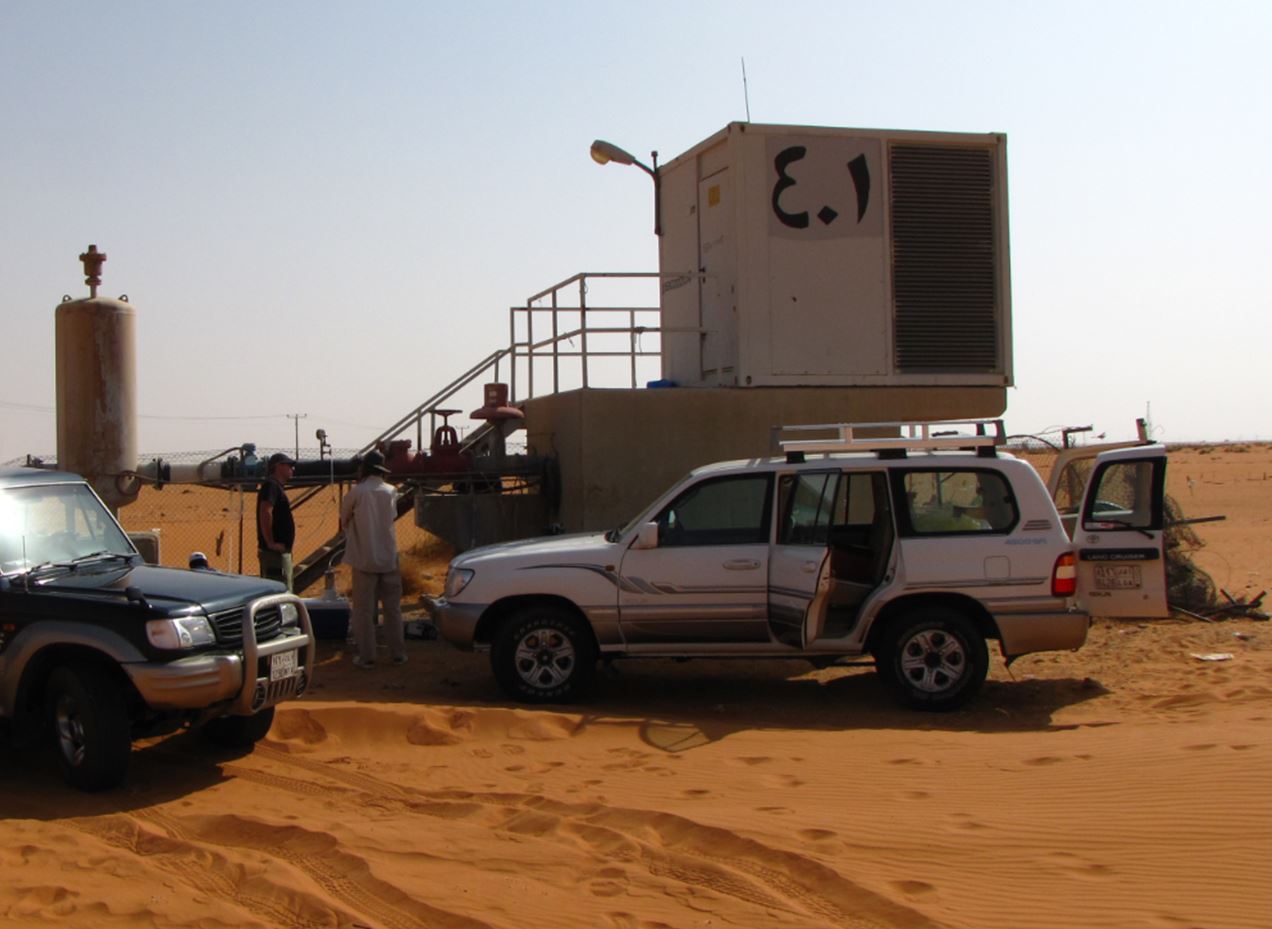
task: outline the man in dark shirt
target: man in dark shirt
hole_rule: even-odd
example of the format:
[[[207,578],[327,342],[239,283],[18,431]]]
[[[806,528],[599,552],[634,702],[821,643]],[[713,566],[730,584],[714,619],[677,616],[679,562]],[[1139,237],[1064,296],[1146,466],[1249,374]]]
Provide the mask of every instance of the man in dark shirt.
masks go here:
[[[258,555],[261,577],[281,581],[292,591],[292,550],[295,539],[295,526],[288,498],[284,488],[294,473],[295,461],[282,452],[272,455],[268,460],[267,478],[259,488],[257,502]]]

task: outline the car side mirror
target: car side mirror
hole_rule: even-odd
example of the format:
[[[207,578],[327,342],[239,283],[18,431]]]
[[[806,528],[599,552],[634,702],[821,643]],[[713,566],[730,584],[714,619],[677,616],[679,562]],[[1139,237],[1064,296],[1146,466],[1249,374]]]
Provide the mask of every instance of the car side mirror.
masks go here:
[[[634,541],[631,546],[632,549],[653,549],[658,547],[658,523],[652,521],[643,524],[640,528]]]

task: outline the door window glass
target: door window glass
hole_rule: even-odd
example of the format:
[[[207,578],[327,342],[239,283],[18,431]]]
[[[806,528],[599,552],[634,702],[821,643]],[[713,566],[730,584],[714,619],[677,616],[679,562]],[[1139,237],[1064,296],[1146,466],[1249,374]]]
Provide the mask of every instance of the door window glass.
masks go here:
[[[685,546],[766,543],[769,536],[769,501],[770,475],[752,475],[703,481],[686,489],[656,517],[659,529],[659,546]]]
[[[781,517],[778,544],[825,545],[828,539],[829,530],[837,510],[837,489],[840,483],[838,472],[821,472],[782,476],[779,485],[779,510]],[[838,502],[838,510],[842,513],[843,503],[842,498]]]
[[[1155,511],[1154,502],[1156,498],[1154,491],[1155,470],[1153,461],[1110,462],[1097,473],[1086,506],[1083,523],[1085,529],[1107,529],[1111,528],[1144,529],[1161,528],[1160,514]]]
[[[856,473],[847,476],[847,494],[841,494],[842,499],[839,505],[840,512],[836,519],[836,525],[865,526],[876,524],[877,509],[886,509],[886,494],[881,473]]]
[[[904,471],[901,476],[902,496],[909,531],[912,535],[1001,532],[1009,530],[1017,521],[1016,503],[1005,478],[996,471],[962,470],[958,471]]]

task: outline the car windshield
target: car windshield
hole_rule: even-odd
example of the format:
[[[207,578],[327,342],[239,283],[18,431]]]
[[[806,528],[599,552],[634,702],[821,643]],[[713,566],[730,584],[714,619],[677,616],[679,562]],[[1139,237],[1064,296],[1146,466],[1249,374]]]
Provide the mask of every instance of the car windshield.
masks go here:
[[[66,483],[0,488],[0,574],[16,574],[46,565],[76,566],[93,562],[131,558],[136,550],[109,511],[86,484]]]

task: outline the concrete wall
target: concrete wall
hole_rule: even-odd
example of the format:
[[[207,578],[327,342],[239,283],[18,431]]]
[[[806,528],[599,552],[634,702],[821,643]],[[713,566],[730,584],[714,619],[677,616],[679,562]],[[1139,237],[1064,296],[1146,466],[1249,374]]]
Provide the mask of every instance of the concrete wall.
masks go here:
[[[625,522],[691,468],[715,461],[779,454],[772,444],[772,427],[799,424],[993,418],[1001,416],[1006,406],[1006,390],[998,387],[933,388],[929,387],[780,387],[772,388],[684,388],[620,390],[578,390],[525,401],[527,441],[531,453],[556,456],[560,469],[561,499],[558,521],[566,531],[608,529]]]

